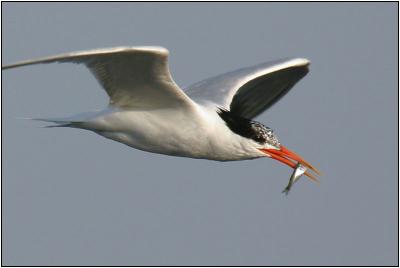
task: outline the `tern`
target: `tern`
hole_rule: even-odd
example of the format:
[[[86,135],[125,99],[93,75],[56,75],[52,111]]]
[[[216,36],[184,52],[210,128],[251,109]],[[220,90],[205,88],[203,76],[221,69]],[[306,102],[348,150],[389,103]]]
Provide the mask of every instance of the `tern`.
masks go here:
[[[52,123],[51,127],[69,127],[89,130],[107,138],[127,145],[137,149],[154,153],[185,157],[223,161],[243,160],[264,157],[275,159],[295,169],[299,164],[319,175],[318,170],[298,155],[282,145],[272,129],[252,119],[279,101],[308,72],[309,60],[302,58],[286,59],[268,62],[230,72],[207,79],[182,89],[172,79],[168,65],[168,50],[162,47],[144,46],[142,47],[121,47],[75,52],[32,60],[23,61],[1,67],[5,69],[42,63],[65,62],[83,64],[89,69],[109,96],[109,106],[103,110],[62,119],[35,119]],[[316,176],[309,172],[304,172],[310,178],[316,181]]]

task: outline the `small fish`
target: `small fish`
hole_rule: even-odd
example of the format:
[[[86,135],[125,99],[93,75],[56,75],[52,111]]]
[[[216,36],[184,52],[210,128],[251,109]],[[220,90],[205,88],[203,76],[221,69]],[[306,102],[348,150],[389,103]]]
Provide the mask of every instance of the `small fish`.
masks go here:
[[[299,163],[298,162],[289,180],[288,184],[282,192],[283,194],[284,192],[287,196],[292,186],[307,170],[307,168]]]

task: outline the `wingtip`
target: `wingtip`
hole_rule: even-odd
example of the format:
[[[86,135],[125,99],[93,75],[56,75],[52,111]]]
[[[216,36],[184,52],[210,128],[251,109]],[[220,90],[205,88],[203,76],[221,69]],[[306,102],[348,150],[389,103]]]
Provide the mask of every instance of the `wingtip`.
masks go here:
[[[303,66],[309,66],[311,64],[310,60],[309,60],[306,58],[294,58],[292,61],[294,65]]]
[[[165,48],[160,46],[119,46],[117,47],[107,48],[103,48],[73,52],[51,56],[49,57],[20,61],[12,64],[8,64],[1,67],[2,71],[3,70],[30,65],[44,63],[61,62],[68,58],[69,59],[76,58],[82,56],[97,54],[105,54],[119,52],[130,52],[132,51],[149,53],[156,54],[166,57],[169,55],[169,51]]]
[[[9,65],[5,65],[1,66],[1,70],[12,69],[10,68],[17,67],[17,65],[15,64],[7,64]]]
[[[169,54],[169,50],[167,48],[159,46],[138,46],[134,47],[130,47],[129,49],[131,49],[141,51],[150,51],[156,53],[162,54],[163,55],[167,55]]]
[[[10,64],[2,66],[1,65],[1,70],[6,70],[19,67],[26,65],[28,64],[22,63],[16,63],[14,64]]]

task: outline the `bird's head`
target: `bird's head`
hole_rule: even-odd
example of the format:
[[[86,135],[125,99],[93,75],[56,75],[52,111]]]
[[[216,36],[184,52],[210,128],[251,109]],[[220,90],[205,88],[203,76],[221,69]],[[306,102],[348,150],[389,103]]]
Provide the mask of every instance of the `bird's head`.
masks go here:
[[[311,170],[320,176],[320,172],[308,162],[301,157],[299,155],[288,149],[280,143],[277,137],[274,133],[273,130],[265,126],[258,122],[252,121],[253,127],[256,136],[262,146],[256,148],[268,157],[269,157],[289,166],[292,168],[296,168],[297,163],[299,163],[308,169]],[[306,172],[303,174],[315,181],[318,181],[316,177],[310,172]]]
[[[251,146],[255,146],[256,151],[261,152],[260,156],[270,157],[271,158],[279,161],[293,168],[299,163],[308,169],[320,175],[320,172],[314,167],[297,154],[291,151],[281,144],[272,129],[256,121],[250,120],[236,115],[232,112],[221,109],[217,112],[232,131],[237,134],[251,141]],[[311,172],[307,172],[303,173],[311,179],[317,181],[317,179]]]

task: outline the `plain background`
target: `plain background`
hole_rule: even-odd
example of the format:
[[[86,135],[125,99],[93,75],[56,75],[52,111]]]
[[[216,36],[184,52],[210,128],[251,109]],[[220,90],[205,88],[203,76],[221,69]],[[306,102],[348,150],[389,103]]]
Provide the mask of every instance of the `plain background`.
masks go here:
[[[139,151],[83,130],[41,128],[37,122],[19,120],[18,117],[58,117],[104,108],[108,100],[96,81],[84,67],[71,64],[40,65],[2,72],[3,136],[2,164],[3,222],[3,265],[398,265],[398,235],[397,110],[398,104],[397,3],[87,3],[2,3],[2,64],[65,52],[122,45],[159,45],[169,48],[171,71],[177,84],[184,86],[217,74],[265,61],[288,57],[306,57],[312,61],[311,71],[288,95],[257,119],[275,130],[281,142],[317,166],[324,174],[319,185],[305,179],[300,180],[287,197],[281,193],[292,171],[276,161],[268,159],[224,163],[164,156]]]

